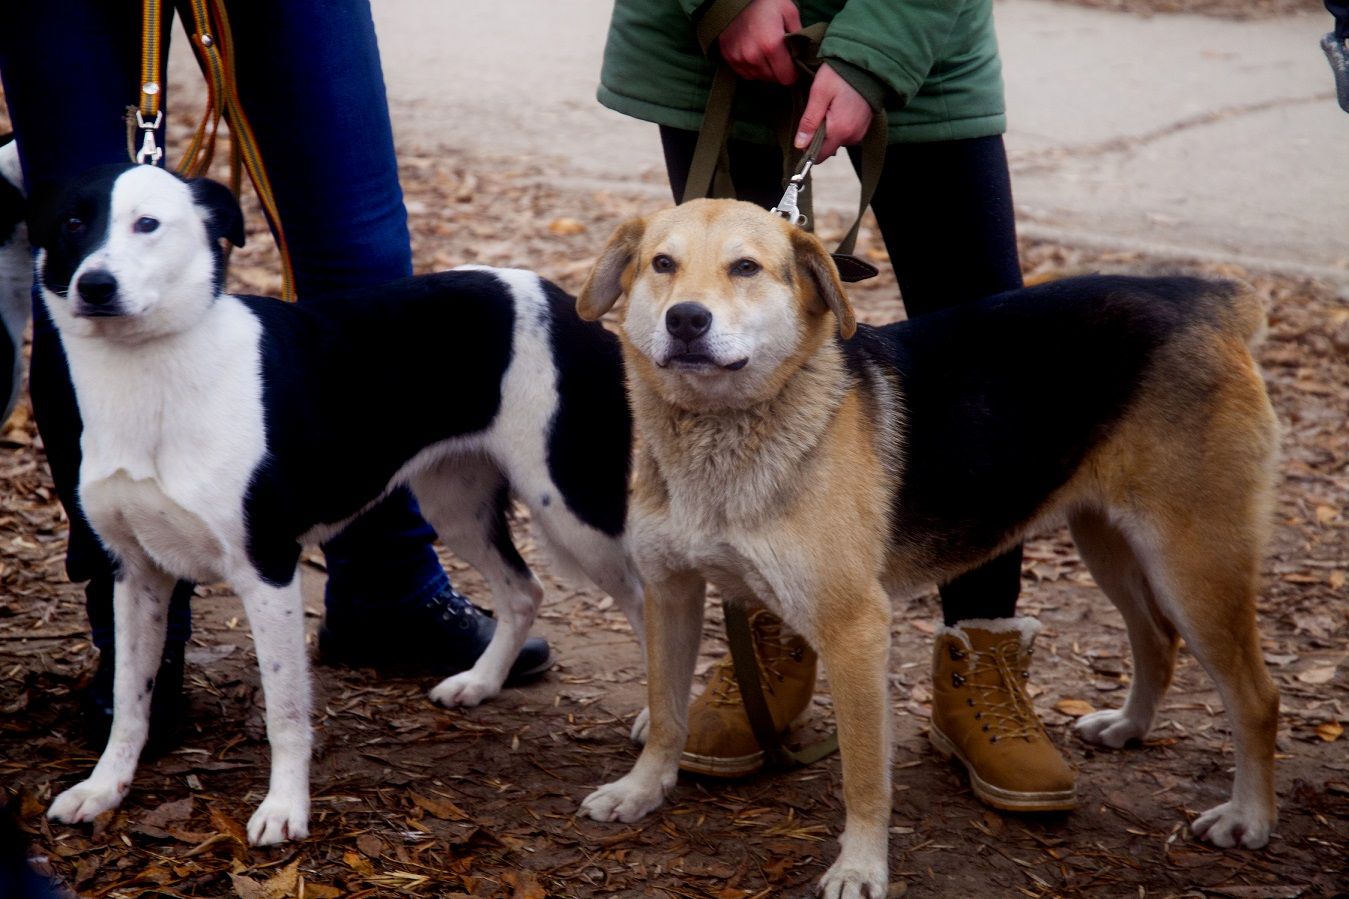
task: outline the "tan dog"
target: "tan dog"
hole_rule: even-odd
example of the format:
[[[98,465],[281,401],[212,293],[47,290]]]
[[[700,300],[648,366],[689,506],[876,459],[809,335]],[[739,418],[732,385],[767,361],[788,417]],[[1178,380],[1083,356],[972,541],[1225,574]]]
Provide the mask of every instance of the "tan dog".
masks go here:
[[[1085,739],[1116,746],[1147,733],[1172,673],[1179,634],[1217,683],[1231,718],[1238,765],[1232,798],[1196,819],[1194,831],[1221,846],[1263,846],[1276,817],[1272,764],[1279,703],[1257,641],[1255,602],[1259,558],[1268,516],[1278,427],[1247,345],[1264,326],[1259,301],[1238,286],[1190,279],[1080,278],[1019,291],[882,329],[857,324],[831,259],[815,238],[746,202],[697,201],[621,226],[605,250],[577,301],[582,317],[596,319],[626,295],[621,328],[630,394],[641,441],[629,534],[647,589],[650,735],[633,772],[587,797],[582,809],[596,820],[635,821],[658,807],[676,780],[708,580],[730,600],[767,605],[819,650],[830,679],[841,744],[846,818],[841,855],[820,881],[825,896],[885,896],[891,798],[888,675],[892,591],[945,580],[1002,552],[1050,514],[1066,513],[1084,560],[1126,619],[1136,665],[1125,708],[1083,718],[1077,728]]]

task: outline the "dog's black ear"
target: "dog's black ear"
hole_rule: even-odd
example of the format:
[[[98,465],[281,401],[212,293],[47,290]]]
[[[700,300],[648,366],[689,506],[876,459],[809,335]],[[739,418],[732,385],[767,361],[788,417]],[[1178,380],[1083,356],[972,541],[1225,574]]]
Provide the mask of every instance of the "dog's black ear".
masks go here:
[[[856,318],[833,258],[822,244],[814,235],[797,228],[792,228],[791,232],[798,268],[809,284],[813,285],[818,312],[832,311],[837,318],[840,336],[846,340],[852,337],[856,331]]]
[[[634,218],[624,223],[616,230],[589,274],[578,296],[577,311],[581,318],[590,321],[597,320],[612,307],[631,284],[631,267],[645,229],[644,219]]]
[[[244,247],[245,237],[243,213],[237,199],[229,189],[218,182],[199,177],[188,182],[196,203],[208,213],[207,220],[208,233],[215,239],[224,238],[237,247]]]

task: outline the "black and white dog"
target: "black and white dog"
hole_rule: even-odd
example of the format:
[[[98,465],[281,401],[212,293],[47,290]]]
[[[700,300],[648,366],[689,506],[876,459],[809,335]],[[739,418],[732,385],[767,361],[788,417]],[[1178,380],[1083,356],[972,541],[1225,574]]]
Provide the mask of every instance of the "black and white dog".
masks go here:
[[[29,319],[31,307],[33,264],[25,220],[24,184],[16,144],[11,135],[0,135],[0,331],[0,401],[3,405],[0,426],[7,420],[17,402],[22,386],[23,358],[23,335]]]
[[[512,544],[506,516],[511,492],[523,502],[560,562],[583,573],[618,601],[641,639],[641,585],[623,542],[631,436],[617,340],[597,324],[581,322],[565,292],[528,271],[470,268],[417,277],[304,305],[222,294],[221,237],[242,245],[242,217],[233,196],[214,181],[186,181],[148,165],[97,169],[39,208],[33,223],[41,290],[63,342],[84,423],[79,495],[88,518],[119,564],[115,593],[115,712],[109,743],[91,776],[55,799],[48,816],[67,822],[87,821],[118,804],[130,785],[146,734],[151,691],[164,637],[166,603],[175,580],[226,581],[241,597],[252,626],[264,691],[272,764],[269,793],[248,824],[250,842],[268,844],[306,836],[309,810],[310,700],[297,565],[302,545],[326,539],[396,486],[407,484],[446,545],[484,574],[500,621],[489,647],[471,670],[444,680],[430,694],[444,705],[473,705],[498,692],[534,618],[543,591]],[[356,436],[356,421],[374,415],[380,422],[378,441]]]

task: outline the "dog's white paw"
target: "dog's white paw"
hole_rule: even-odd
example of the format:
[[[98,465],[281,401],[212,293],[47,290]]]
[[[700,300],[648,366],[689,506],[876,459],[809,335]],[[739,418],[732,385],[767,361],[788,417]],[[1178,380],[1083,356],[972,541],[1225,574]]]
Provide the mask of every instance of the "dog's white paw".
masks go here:
[[[1244,807],[1232,800],[1221,804],[1200,815],[1191,825],[1192,832],[1198,837],[1223,848],[1231,848],[1240,845],[1249,849],[1257,849],[1267,845],[1274,822],[1274,817],[1256,808]]]
[[[308,837],[309,804],[307,799],[282,799],[269,794],[250,819],[247,829],[250,844],[257,846],[273,845],[291,840],[301,840]]]
[[[104,812],[117,807],[126,793],[129,785],[125,783],[101,782],[90,778],[61,793],[53,802],[47,813],[48,818],[71,824],[89,822]]]
[[[636,718],[632,726],[630,733],[630,737],[631,741],[639,745],[645,745],[648,736],[650,725],[650,712],[649,707],[644,707]]]
[[[473,707],[500,694],[501,684],[476,674],[471,670],[447,678],[431,690],[429,695],[433,702],[446,707]]]
[[[665,790],[659,782],[652,782],[645,778],[639,778],[631,773],[620,780],[600,787],[583,801],[581,807],[582,813],[597,821],[634,823],[656,809],[663,803]]]
[[[888,868],[884,857],[878,862],[860,863],[840,857],[826,872],[820,880],[820,893],[823,899],[885,899],[888,892]]]
[[[1081,738],[1089,742],[1118,749],[1123,747],[1131,740],[1141,740],[1147,733],[1148,725],[1130,718],[1121,710],[1105,710],[1085,715],[1077,720],[1074,729]]]

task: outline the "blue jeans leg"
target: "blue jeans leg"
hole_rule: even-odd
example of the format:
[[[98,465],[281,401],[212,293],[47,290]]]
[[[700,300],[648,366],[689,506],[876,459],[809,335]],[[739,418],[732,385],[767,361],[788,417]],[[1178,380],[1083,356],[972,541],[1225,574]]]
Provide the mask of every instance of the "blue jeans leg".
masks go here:
[[[30,193],[43,190],[93,166],[128,161],[122,111],[136,100],[139,87],[140,5],[132,0],[93,2],[86,0],[54,0],[38,4],[17,4],[6,12],[6,26],[0,29],[0,74]],[[58,496],[71,522],[66,567],[72,582],[87,581],[86,598],[95,644],[101,649],[112,648],[112,562],[84,518],[77,500],[82,425],[60,341],[35,290],[34,335],[29,388]],[[173,593],[168,618],[169,639],[186,640],[191,631],[190,584],[180,583]]]
[[[270,0],[238,0],[227,4],[234,36],[240,98],[255,131],[273,186],[295,267],[298,293],[303,303],[320,304],[332,290],[380,283],[412,274],[411,251],[375,30],[368,0],[275,3]],[[400,489],[324,546],[329,566],[328,606],[415,601],[449,585],[433,549],[434,531],[423,521],[409,492]],[[430,385],[407,385],[407,389],[423,389]]]

